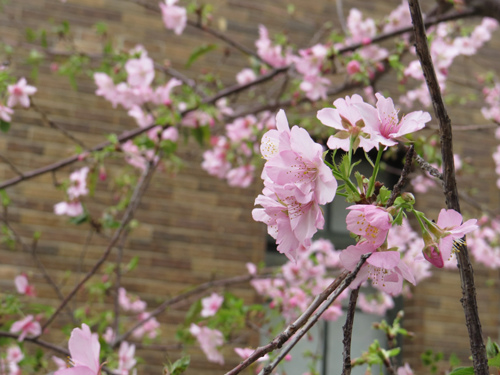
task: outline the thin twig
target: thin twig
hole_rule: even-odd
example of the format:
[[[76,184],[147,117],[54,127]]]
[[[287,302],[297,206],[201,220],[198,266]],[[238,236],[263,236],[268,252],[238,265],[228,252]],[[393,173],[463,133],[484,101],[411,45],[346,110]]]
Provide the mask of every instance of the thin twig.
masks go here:
[[[42,122],[49,126],[50,127],[57,130],[63,134],[66,137],[74,142],[78,145],[83,149],[87,149],[87,147],[83,142],[78,139],[65,129],[56,123],[50,120],[45,112],[41,110],[38,106],[36,106],[33,98],[31,98],[31,106],[36,112],[40,114],[42,118]]]
[[[2,159],[11,169],[13,171],[21,177],[23,177],[23,173],[7,158],[1,154],[0,155],[0,159]]]
[[[210,281],[199,285],[189,291],[176,296],[165,301],[150,313],[149,313],[147,318],[137,323],[121,336],[117,337],[116,341],[112,345],[112,347],[117,347],[121,342],[125,340],[137,329],[154,317],[165,311],[168,308],[191,297],[202,293],[211,288],[241,283],[248,282],[254,279],[270,277],[270,274],[250,275],[237,276],[230,278]]]
[[[101,258],[96,262],[92,268],[78,284],[73,289],[65,298],[55,311],[44,324],[42,328],[42,333],[47,328],[64,307],[76,294],[81,287],[89,280],[91,276],[95,274],[102,264],[105,262],[112,250],[119,241],[122,235],[126,232],[126,228],[128,224],[132,219],[135,211],[139,204],[141,196],[147,188],[148,184],[151,179],[156,166],[149,163],[136,186],[129,204],[125,213],[124,214],[119,227],[115,232],[109,243],[107,248]]]
[[[290,325],[279,335],[267,345],[256,349],[252,355],[226,375],[232,375],[236,374],[265,354],[280,347],[293,336],[289,344],[281,350],[276,359],[264,368],[258,375],[268,375],[278,365],[305,334],[316,324],[320,317],[338,297],[352,282],[356,277],[359,271],[366,261],[371,255],[371,253],[362,255],[354,270],[348,273],[344,271],[330,286],[317,296],[310,306],[306,310],[295,322]]]
[[[351,352],[351,342],[353,326],[355,311],[358,297],[359,293],[359,287],[351,291],[347,312],[346,321],[345,325],[343,327],[343,335],[344,333],[343,344],[344,348],[343,355],[343,366],[342,375],[350,375],[352,367],[350,354]]]
[[[446,111],[427,43],[427,38],[418,0],[409,0],[410,10],[416,38],[416,49],[432,100],[435,114],[439,122],[440,130],[441,149],[443,164],[443,188],[447,207],[460,212],[460,208],[458,192],[455,176],[451,121]],[[468,254],[466,243],[464,237],[457,255],[458,265],[460,271],[462,290],[462,300],[469,337],[475,375],[489,375],[488,360],[482,334],[481,325],[478,313],[474,280],[473,271]]]
[[[387,202],[386,207],[391,207],[399,194],[400,194],[401,190],[405,185],[408,179],[411,169],[413,161],[413,157],[415,153],[413,143],[408,149],[404,166],[398,181],[394,186],[390,197]]]
[[[38,338],[25,337],[24,340],[26,342],[30,342],[45,348],[52,350],[65,356],[69,356],[70,355],[69,351],[65,349],[48,342],[45,341]],[[19,338],[19,334],[9,333],[11,332],[0,331],[0,337],[6,337],[10,338],[17,339]]]
[[[123,255],[123,251],[124,241],[126,237],[124,235],[122,239],[117,247],[116,270],[115,268],[116,278],[115,285],[114,308],[114,314],[113,331],[115,334],[115,338],[118,333],[119,323],[120,310],[119,299],[119,290],[121,286],[121,266]]]

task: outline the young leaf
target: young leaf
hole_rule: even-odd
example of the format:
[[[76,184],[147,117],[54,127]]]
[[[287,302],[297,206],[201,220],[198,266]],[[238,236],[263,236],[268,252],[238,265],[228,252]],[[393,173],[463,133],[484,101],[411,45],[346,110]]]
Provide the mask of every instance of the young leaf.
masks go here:
[[[474,375],[474,368],[472,367],[459,367],[455,369],[448,375]]]
[[[197,47],[189,57],[185,67],[188,68],[199,58],[205,54],[216,49],[218,45],[214,44],[210,44],[206,45],[203,45],[199,47]]]

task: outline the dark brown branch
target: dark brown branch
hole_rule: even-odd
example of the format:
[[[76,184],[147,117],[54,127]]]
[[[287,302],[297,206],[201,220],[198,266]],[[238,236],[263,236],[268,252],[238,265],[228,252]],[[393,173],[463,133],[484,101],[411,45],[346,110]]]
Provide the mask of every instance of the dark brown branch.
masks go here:
[[[340,274],[323,292],[319,294],[299,318],[285,328],[285,330],[277,336],[268,344],[258,348],[246,359],[230,371],[225,375],[236,375],[266,354],[276,349],[280,348],[293,336],[293,340],[284,348],[273,362],[262,370],[260,374],[269,374],[295,345],[300,339],[317,321],[321,315],[340,294],[344,290],[350,285],[363,265],[371,254],[371,252],[362,256],[355,269],[351,272],[345,271]]]
[[[390,197],[387,202],[386,207],[391,207],[399,194],[400,194],[401,190],[405,185],[408,179],[411,170],[414,154],[414,147],[412,144],[408,149],[404,166],[398,181],[394,186]]]
[[[343,366],[342,375],[350,375],[352,367],[350,354],[351,350],[351,342],[353,325],[356,306],[359,293],[359,287],[351,291],[347,312],[346,321],[345,325],[343,327],[343,335],[344,333],[343,344],[344,348],[343,355]]]
[[[65,349],[45,341],[41,340],[38,338],[25,337],[24,340],[26,342],[30,342],[45,348],[52,350],[65,356],[69,356],[70,355],[69,351]],[[7,337],[15,339],[16,339],[20,338],[18,334],[9,333],[11,332],[0,331],[0,337]]]
[[[109,243],[107,248],[101,258],[96,262],[92,268],[78,284],[73,289],[65,298],[55,311],[42,326],[42,332],[47,328],[64,307],[76,294],[85,283],[89,280],[91,276],[95,274],[100,267],[106,260],[114,247],[118,243],[125,232],[128,224],[132,219],[135,211],[139,204],[142,195],[146,189],[152,177],[155,167],[154,165],[148,165],[136,187],[135,188],[134,192],[126,211],[124,214],[119,227],[115,232]]]
[[[447,207],[460,212],[459,200],[455,174],[453,151],[451,122],[444,105],[427,43],[426,35],[418,0],[409,0],[411,17],[414,25],[416,41],[416,49],[432,100],[435,114],[439,122],[442,158],[443,162],[443,188]],[[464,237],[464,241],[457,255],[461,279],[462,291],[463,295],[462,300],[469,337],[475,375],[489,375],[489,370],[485,347],[482,336],[481,324],[478,313],[473,273]]]

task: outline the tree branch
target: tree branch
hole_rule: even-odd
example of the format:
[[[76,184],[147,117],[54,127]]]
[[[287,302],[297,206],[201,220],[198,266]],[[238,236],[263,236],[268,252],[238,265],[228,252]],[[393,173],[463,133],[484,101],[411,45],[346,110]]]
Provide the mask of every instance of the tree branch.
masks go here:
[[[264,368],[261,373],[270,373],[300,339],[317,321],[321,315],[335,300],[352,282],[366,260],[372,254],[370,253],[362,256],[355,269],[351,272],[345,271],[340,274],[323,292],[319,294],[299,318],[289,325],[282,333],[277,336],[268,344],[258,348],[246,359],[230,371],[225,375],[236,375],[266,354],[276,349],[280,348],[293,336],[293,340],[283,349],[275,360],[269,365]],[[321,307],[315,314],[315,312],[321,305]]]
[[[344,336],[343,343],[344,347],[343,356],[343,366],[342,375],[350,375],[352,367],[350,354],[351,348],[351,343],[353,324],[356,306],[359,293],[359,287],[351,291],[347,313],[345,326],[344,324],[343,328],[343,332]]]
[[[460,212],[460,208],[455,173],[453,151],[451,121],[446,111],[428,47],[426,35],[418,0],[409,0],[410,10],[416,38],[416,49],[432,100],[435,114],[439,121],[441,146],[443,165],[443,186],[447,207]],[[473,359],[474,373],[478,375],[489,375],[489,370],[485,347],[482,336],[481,324],[478,313],[474,281],[473,271],[468,254],[465,237],[457,256],[461,279],[463,297],[462,300]]]

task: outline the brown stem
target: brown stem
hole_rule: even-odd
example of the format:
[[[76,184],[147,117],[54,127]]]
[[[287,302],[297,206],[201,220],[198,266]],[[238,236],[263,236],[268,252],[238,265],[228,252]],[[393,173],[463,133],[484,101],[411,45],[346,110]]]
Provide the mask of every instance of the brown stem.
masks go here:
[[[351,291],[348,307],[345,326],[344,324],[343,329],[343,335],[344,333],[343,344],[344,348],[343,355],[343,366],[342,375],[350,375],[352,367],[350,354],[351,348],[351,343],[352,333],[355,311],[356,306],[359,293],[359,287]]]
[[[412,144],[408,149],[404,166],[398,181],[394,186],[390,197],[387,202],[386,207],[392,206],[397,197],[400,193],[402,188],[406,183],[408,179],[410,173],[413,160],[414,152],[414,147]]]
[[[155,169],[155,165],[148,165],[136,187],[126,211],[122,219],[119,227],[115,232],[109,243],[107,248],[101,258],[96,262],[92,268],[64,299],[55,311],[42,326],[42,333],[47,328],[64,307],[76,294],[85,283],[89,280],[91,276],[95,274],[102,264],[105,262],[112,250],[119,241],[126,230],[128,224],[132,219],[135,211],[139,204],[142,195],[146,189]]]
[[[459,200],[455,174],[453,151],[451,122],[446,111],[428,47],[426,35],[418,0],[409,0],[410,10],[415,32],[416,42],[416,49],[432,100],[435,114],[439,122],[442,158],[443,162],[443,188],[447,207],[460,212]],[[471,351],[473,359],[474,373],[478,375],[489,375],[489,370],[485,347],[482,336],[481,324],[478,313],[474,281],[473,271],[468,254],[465,237],[457,256],[461,279],[462,293],[462,303],[465,315],[466,324],[468,331]]]

